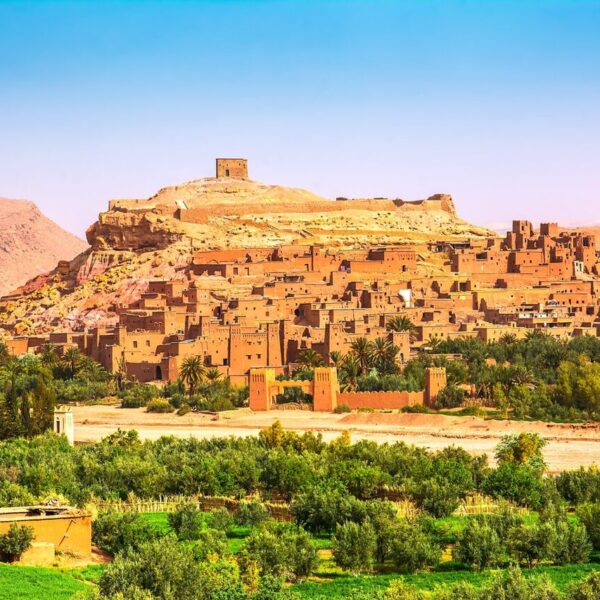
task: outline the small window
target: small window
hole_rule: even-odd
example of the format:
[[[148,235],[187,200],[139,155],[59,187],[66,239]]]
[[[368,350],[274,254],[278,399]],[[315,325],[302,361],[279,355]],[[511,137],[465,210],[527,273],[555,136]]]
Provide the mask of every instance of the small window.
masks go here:
[[[133,348],[137,348],[138,347],[138,343],[137,341],[133,341]]]
[[[229,177],[230,175],[230,170],[228,169],[226,169],[226,177]]]

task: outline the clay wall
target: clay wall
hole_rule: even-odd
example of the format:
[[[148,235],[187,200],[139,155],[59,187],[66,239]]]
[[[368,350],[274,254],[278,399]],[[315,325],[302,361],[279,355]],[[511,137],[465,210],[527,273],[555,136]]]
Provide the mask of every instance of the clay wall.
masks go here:
[[[400,392],[344,392],[337,395],[337,405],[345,405],[354,410],[362,408],[371,408],[375,410],[398,410],[405,407],[423,404],[424,396],[424,392],[408,392],[404,391]]]

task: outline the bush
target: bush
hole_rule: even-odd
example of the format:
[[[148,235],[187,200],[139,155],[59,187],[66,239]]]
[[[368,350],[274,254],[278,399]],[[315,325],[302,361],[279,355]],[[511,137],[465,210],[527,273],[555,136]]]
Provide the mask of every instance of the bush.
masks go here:
[[[197,540],[193,547],[195,560],[202,561],[209,559],[214,560],[214,558],[222,559],[228,557],[230,552],[227,538],[224,532],[213,529],[208,529],[198,533]]]
[[[138,384],[118,394],[122,401],[122,408],[138,408],[146,406],[150,400],[158,397],[160,392],[157,387],[149,384]]]
[[[191,412],[191,407],[187,404],[182,404],[177,411],[177,415],[179,416],[183,416]]]
[[[168,521],[170,526],[175,532],[179,540],[195,540],[199,539],[203,523],[203,519],[202,514],[194,503],[188,502],[178,504],[174,512],[168,514]]]
[[[510,567],[505,571],[501,571],[494,574],[491,578],[489,583],[482,588],[480,595],[481,600],[560,600],[561,596],[552,583],[547,577],[535,578],[526,579],[518,567]]]
[[[13,562],[19,559],[23,553],[30,548],[35,537],[33,528],[26,526],[21,526],[13,522],[9,528],[8,532],[4,534],[0,534],[0,555],[3,561],[9,562]]]
[[[315,569],[318,563],[317,549],[307,533],[303,529],[297,530],[288,524],[278,523],[271,523],[256,530],[251,533],[238,557],[242,570],[247,573],[256,569],[261,576],[269,575],[295,581],[301,580],[309,576]]]
[[[340,404],[335,407],[333,412],[336,414],[350,413],[351,412],[351,408],[346,404]]]
[[[157,413],[169,413],[174,411],[174,408],[167,399],[157,398],[148,402],[146,406],[146,412]]]
[[[194,558],[192,548],[178,543],[174,536],[168,536],[162,539],[142,543],[137,550],[130,549],[117,555],[114,561],[107,565],[98,583],[102,597],[111,598],[120,593],[122,598],[135,598],[145,591],[152,592],[151,598],[173,598],[191,600],[199,597],[198,592],[200,576],[199,568]]]
[[[129,548],[136,549],[146,542],[157,539],[161,536],[160,532],[144,520],[139,513],[118,513],[114,511],[108,511],[98,515],[92,526],[92,540],[98,547],[112,555]]]
[[[575,564],[588,563],[592,547],[587,534],[585,527],[580,524],[564,520],[556,523],[555,528],[555,545],[552,558],[554,563],[558,565]]]
[[[495,565],[499,562],[502,549],[499,536],[495,529],[485,519],[469,519],[468,523],[459,535],[456,545],[453,547],[452,554],[454,559],[467,565],[471,568],[478,571],[485,567]]]
[[[376,546],[376,539],[375,532],[369,520],[361,524],[351,522],[347,522],[343,524],[338,524],[332,539],[332,553],[336,564],[342,568],[347,570],[356,575],[363,571],[370,571],[374,561]]]
[[[507,544],[510,554],[517,560],[519,564],[524,564],[531,568],[536,564],[542,561],[552,559],[556,542],[556,531],[551,523],[544,523],[533,525],[521,525],[510,530],[508,534]]]
[[[600,504],[585,504],[577,508],[577,515],[585,527],[588,536],[595,550],[600,550]]]
[[[580,581],[571,585],[566,595],[566,600],[597,600],[600,596],[600,572],[594,572],[587,577]]]
[[[255,527],[266,521],[270,516],[270,511],[265,505],[258,501],[254,500],[250,501],[241,501],[235,514],[235,520],[237,524],[251,527]]]
[[[466,398],[466,391],[455,385],[448,385],[438,393],[435,402],[437,408],[456,408],[462,405]]]
[[[225,532],[226,533],[231,530],[234,524],[234,519],[226,509],[222,507],[222,508],[215,510],[211,511],[208,516],[207,520],[207,524],[210,528]]]
[[[446,481],[439,481],[435,478],[415,483],[411,491],[411,497],[418,506],[436,518],[442,518],[451,515],[458,507],[460,503],[460,499],[459,490],[453,485]]]
[[[427,533],[421,523],[414,521],[402,521],[397,527],[391,549],[391,558],[399,572],[413,573],[418,570],[438,564],[442,553],[441,548],[433,541],[432,536]]]
[[[408,584],[401,579],[397,579],[391,583],[383,595],[383,600],[424,600],[425,595],[415,587]]]

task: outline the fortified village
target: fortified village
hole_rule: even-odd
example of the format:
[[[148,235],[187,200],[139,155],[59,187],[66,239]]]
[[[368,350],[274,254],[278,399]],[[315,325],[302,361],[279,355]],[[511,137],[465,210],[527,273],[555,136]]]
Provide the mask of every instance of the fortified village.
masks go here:
[[[465,224],[455,216],[451,197],[440,195],[412,203],[386,199],[326,201],[297,190],[282,198],[279,188],[263,188],[249,181],[246,159],[217,159],[216,177],[162,190],[153,199],[114,201],[88,233],[91,250],[2,299],[0,313],[8,346],[14,354],[35,353],[51,342],[61,352],[74,345],[113,372],[119,371],[141,382],[176,380],[183,360],[198,355],[207,367],[215,367],[235,385],[250,385],[250,408],[267,411],[284,386],[299,385],[313,396],[314,410],[331,410],[341,402],[351,407],[394,408],[431,401],[445,385],[445,369],[429,369],[424,392],[339,392],[331,353],[346,353],[356,338],[387,339],[400,349],[397,357],[403,362],[424,348],[434,352],[437,341],[458,337],[476,337],[492,342],[508,335],[520,338],[535,329],[558,338],[599,334],[600,262],[595,236],[563,230],[555,223],[542,223],[536,231],[529,221],[516,220],[503,238]],[[154,267],[168,266],[167,276],[128,276],[128,295],[116,293],[121,282],[115,281],[103,314],[85,298],[60,314],[52,312],[77,295],[80,286],[95,281],[130,264],[135,253],[150,253]],[[327,366],[316,369],[314,382],[280,381],[277,376],[291,373],[307,348],[319,354]],[[427,238],[413,235],[410,227],[398,227],[402,219],[421,219],[429,214],[435,220]],[[413,331],[393,331],[389,323],[397,316],[407,317],[415,326]],[[222,248],[202,247],[216,230],[221,232]],[[268,201],[255,197],[244,206],[243,197],[268,190]],[[318,212],[325,213],[335,231],[318,224]],[[245,227],[246,237],[234,245],[231,241]],[[300,216],[293,224],[284,221],[292,213]],[[205,201],[208,189],[218,200]],[[359,220],[372,213],[369,226]],[[175,260],[168,252],[178,248]],[[18,329],[29,321],[30,330]],[[94,313],[96,322],[84,321]]]

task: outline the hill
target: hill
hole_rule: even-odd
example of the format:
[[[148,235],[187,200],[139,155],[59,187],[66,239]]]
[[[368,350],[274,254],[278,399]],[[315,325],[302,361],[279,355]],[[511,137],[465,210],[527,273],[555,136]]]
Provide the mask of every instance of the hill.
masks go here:
[[[198,250],[268,247],[297,243],[353,248],[387,244],[422,243],[439,239],[458,239],[494,235],[489,230],[471,225],[458,217],[451,196],[437,195],[424,200],[409,202],[399,199],[348,199],[328,200],[304,190],[264,184],[247,180],[227,178],[204,178],[179,185],[164,188],[148,199],[113,200],[86,233],[90,248],[67,264],[63,263],[52,272],[35,278],[0,301],[0,317],[16,334],[65,329],[70,330],[115,324],[115,306],[134,303],[147,288],[150,279],[184,278],[192,263],[193,253]],[[245,294],[252,289],[232,289],[223,278],[211,277],[204,283],[212,293]]]
[[[53,269],[59,260],[71,260],[88,246],[84,241],[67,232],[42,214],[34,203],[29,201],[0,198],[0,274],[0,295],[7,293],[36,275]]]

